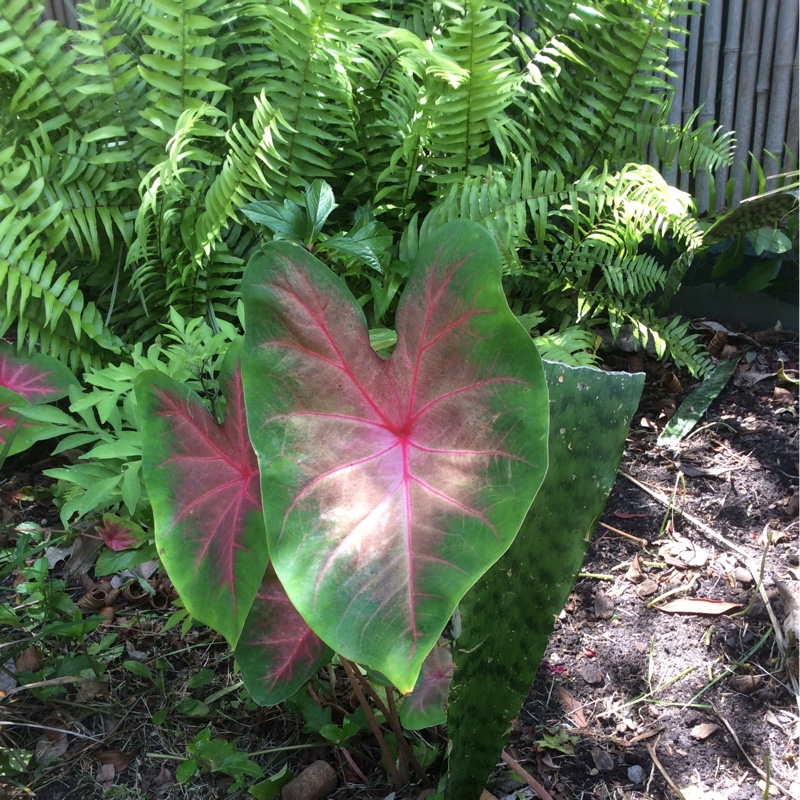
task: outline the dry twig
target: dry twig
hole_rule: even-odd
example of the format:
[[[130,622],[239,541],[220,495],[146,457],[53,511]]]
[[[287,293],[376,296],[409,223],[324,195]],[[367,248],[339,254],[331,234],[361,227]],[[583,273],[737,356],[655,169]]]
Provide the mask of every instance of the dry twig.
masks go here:
[[[500,756],[506,764],[523,779],[526,784],[534,790],[542,800],[553,800],[552,796],[548,793],[546,789],[534,778],[514,759],[504,750]]]

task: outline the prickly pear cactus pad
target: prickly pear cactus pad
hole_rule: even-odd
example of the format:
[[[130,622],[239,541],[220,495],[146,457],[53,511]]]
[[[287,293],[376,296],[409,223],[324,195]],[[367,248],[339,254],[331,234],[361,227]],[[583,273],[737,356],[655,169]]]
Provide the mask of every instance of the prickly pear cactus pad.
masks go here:
[[[448,730],[452,743],[446,800],[478,799],[505,743],[512,723],[527,695],[553,627],[554,616],[562,610],[583,560],[587,544],[614,482],[629,425],[641,394],[643,376],[544,362],[550,400],[549,468],[545,480],[512,546],[488,572],[482,576],[460,603],[461,633],[454,647],[455,670],[448,713]]]

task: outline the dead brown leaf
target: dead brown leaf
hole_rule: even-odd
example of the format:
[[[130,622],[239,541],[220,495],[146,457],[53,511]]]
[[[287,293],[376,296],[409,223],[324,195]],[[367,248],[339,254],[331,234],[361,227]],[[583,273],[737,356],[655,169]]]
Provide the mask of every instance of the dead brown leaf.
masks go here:
[[[700,723],[692,728],[690,732],[691,737],[701,741],[706,739],[719,729],[720,726],[714,723]]]
[[[582,729],[587,727],[587,723],[582,708],[582,704],[562,686],[557,686],[557,693],[558,700],[563,709],[570,717],[575,726]]]
[[[794,402],[794,393],[786,388],[779,386],[774,387],[772,402],[777,405],[784,406],[791,406]]]
[[[40,669],[40,652],[36,646],[30,646],[17,655],[15,662],[15,670],[17,673],[25,671],[35,672]]]
[[[640,583],[644,578],[642,571],[642,559],[639,554],[635,554],[627,571],[626,572],[625,577],[632,583]]]
[[[718,600],[699,598],[684,598],[672,601],[662,606],[657,606],[658,610],[668,613],[716,615],[724,614],[736,608],[741,607],[741,604]]]

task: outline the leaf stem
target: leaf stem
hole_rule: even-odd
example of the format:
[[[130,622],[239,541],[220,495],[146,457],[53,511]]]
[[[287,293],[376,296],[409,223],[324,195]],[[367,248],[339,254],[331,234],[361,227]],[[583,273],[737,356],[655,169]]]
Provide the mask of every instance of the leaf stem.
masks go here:
[[[396,764],[371,708],[366,698],[360,682],[356,676],[357,667],[340,655],[340,661],[347,677],[364,711],[374,736],[379,746],[390,773],[396,790],[400,790],[405,785],[402,780]]]

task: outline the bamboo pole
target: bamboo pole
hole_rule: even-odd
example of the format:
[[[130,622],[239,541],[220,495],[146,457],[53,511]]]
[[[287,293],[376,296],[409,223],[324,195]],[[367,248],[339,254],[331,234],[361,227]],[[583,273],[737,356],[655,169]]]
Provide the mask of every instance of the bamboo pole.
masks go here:
[[[717,106],[716,101],[718,76],[720,68],[720,53],[722,41],[723,0],[710,0],[704,12],[703,41],[702,59],[700,75],[699,101],[702,106],[698,115],[698,126],[715,121],[717,114]],[[709,200],[709,173],[702,169],[696,176],[694,195],[700,212],[708,210]]]
[[[701,35],[703,3],[693,1],[692,6],[694,13],[690,18],[685,80],[681,111],[681,125],[685,123],[697,107],[696,98],[696,92],[698,55],[701,42]],[[691,177],[688,172],[680,175],[680,188],[687,192],[691,189]]]
[[[754,122],[751,151],[761,166],[765,166],[765,161],[769,160],[764,153],[767,119],[771,111],[772,74],[773,58],[775,46],[776,30],[780,0],[767,0],[766,8],[761,30],[761,47],[756,88]],[[751,169],[751,186],[757,186],[758,175],[754,165]]]
[[[739,59],[741,47],[741,39],[743,0],[730,0],[728,6],[722,75],[722,82],[718,121],[724,133],[733,130],[737,94],[736,90],[739,67]],[[726,166],[718,170],[716,174],[716,211],[721,211],[726,204],[726,185],[731,173],[731,168]]]
[[[795,60],[792,72],[792,85],[786,141],[789,152],[784,154],[783,173],[797,168],[800,151],[800,65],[798,61],[798,54],[795,52]]]
[[[782,159],[784,142],[792,145],[788,138],[787,119],[791,100],[792,74],[797,48],[798,18],[798,0],[781,0],[778,18],[778,29],[773,64],[768,117],[764,148]],[[778,174],[780,161],[776,162],[772,159],[766,159],[764,169],[766,176]],[[795,141],[794,148],[797,153]]]
[[[682,126],[681,118],[686,60],[687,27],[688,19],[686,12],[678,15],[676,23],[681,31],[672,37],[678,46],[669,51],[667,67],[674,75],[668,76],[667,80],[673,92],[671,103],[667,118],[667,125]],[[678,186],[678,162],[676,157],[673,164],[667,165],[663,168],[662,173],[668,184]]]
[[[737,88],[738,100],[735,118],[735,128],[737,135],[737,143],[732,173],[735,181],[733,193],[733,206],[738,205],[744,195],[745,187],[745,173],[748,168],[748,153],[751,149],[753,124],[754,102],[756,86],[760,35],[764,9],[762,0],[747,0],[741,55],[739,79]]]

